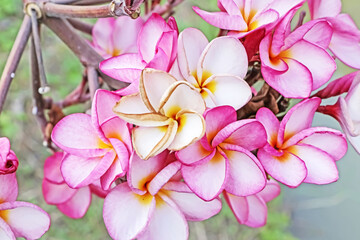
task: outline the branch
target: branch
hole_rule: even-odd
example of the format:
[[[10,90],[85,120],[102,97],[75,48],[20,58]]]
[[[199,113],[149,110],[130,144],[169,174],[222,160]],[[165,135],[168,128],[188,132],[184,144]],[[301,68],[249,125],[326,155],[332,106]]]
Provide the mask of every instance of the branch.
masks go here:
[[[45,25],[51,29],[74,53],[85,67],[93,67],[98,70],[99,63],[104,60],[86,41],[86,40],[81,37],[76,33],[74,28],[69,24],[69,22],[64,19],[49,18],[45,18],[43,21]],[[120,89],[128,86],[128,84],[111,78],[104,74],[99,71],[101,76],[108,85],[115,89]]]
[[[87,70],[87,76],[88,84],[91,98],[92,100],[94,96],[96,91],[99,87],[98,76],[98,74],[95,68],[93,67],[88,67]]]
[[[1,113],[11,82],[15,75],[16,70],[25,47],[30,35],[31,29],[31,21],[30,17],[26,15],[23,20],[22,24],[8,58],[0,80],[0,113]]]
[[[80,21],[76,19],[70,19],[72,18],[68,19],[69,23],[76,29],[82,32],[87,34],[92,35],[92,33],[93,25],[89,24],[85,22]]]

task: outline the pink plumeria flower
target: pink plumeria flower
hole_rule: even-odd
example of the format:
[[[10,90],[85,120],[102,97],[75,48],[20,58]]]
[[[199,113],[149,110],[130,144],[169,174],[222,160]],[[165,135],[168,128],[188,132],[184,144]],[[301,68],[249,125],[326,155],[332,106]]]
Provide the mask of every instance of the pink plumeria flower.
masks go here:
[[[0,175],[0,240],[16,240],[17,237],[21,237],[27,239],[38,239],[50,228],[50,218],[48,214],[36,205],[26,202],[16,201],[18,193],[18,186],[15,173],[12,174]]]
[[[286,97],[293,98],[305,98],[309,97],[312,91],[319,88],[329,80],[336,69],[336,63],[326,50],[330,41],[332,34],[332,27],[324,20],[318,20],[309,22],[303,25],[292,32],[290,30],[291,19],[294,12],[287,15],[277,26],[272,34],[270,33],[261,41],[259,49],[261,62],[262,62],[261,71],[265,81],[272,87]]]
[[[52,139],[54,143],[66,153],[61,164],[61,172],[67,184],[73,188],[78,188],[86,186],[99,179],[100,179],[102,188],[105,190],[109,189],[111,185],[117,178],[125,175],[128,167],[128,161],[132,151],[130,132],[131,127],[124,121],[118,118],[112,111],[112,107],[121,98],[117,94],[104,90],[97,90],[92,105],[92,116],[81,113],[72,114],[63,118],[54,128],[52,134]]]
[[[149,239],[165,240],[172,239],[186,240],[188,237],[188,226],[187,221],[201,221],[209,218],[218,213],[221,208],[221,202],[219,198],[206,202],[202,200],[192,193],[185,183],[180,180],[176,174],[179,170],[181,165],[179,161],[173,161],[174,156],[169,156],[168,151],[164,152],[146,161],[142,160],[135,154],[131,157],[128,178],[128,183],[123,183],[114,188],[105,199],[103,214],[105,225],[111,237],[116,240],[125,240],[136,239],[140,240]]]
[[[178,79],[184,79],[193,85],[201,94],[205,101],[208,108],[223,105],[228,105],[233,106],[236,110],[242,107],[251,99],[252,95],[250,87],[243,79],[247,72],[248,64],[247,55],[245,49],[238,39],[231,37],[223,37],[217,38],[209,43],[207,39],[203,33],[197,29],[193,28],[187,28],[179,35],[177,64],[174,64],[173,71],[178,71],[179,75]]]
[[[245,196],[257,193],[264,188],[266,181],[265,173],[260,163],[254,155],[250,152],[265,145],[266,141],[266,133],[264,128],[261,123],[255,120],[244,120],[236,121],[236,112],[231,106],[221,106],[211,109],[205,113],[206,126],[206,134],[201,140],[176,153],[176,157],[181,161],[183,165],[181,169],[182,174],[185,181],[191,190],[201,198],[207,201],[215,198],[224,190],[234,195],[241,196]]]
[[[0,175],[3,174],[7,174],[14,173],[17,169],[18,165],[18,161],[17,157],[14,152],[10,149],[10,143],[9,139],[5,137],[1,137],[0,140]]]
[[[89,186],[87,186],[77,189],[70,188],[66,183],[61,174],[60,169],[62,159],[64,154],[61,152],[57,152],[45,160],[44,169],[44,177],[42,185],[42,189],[44,198],[47,204],[56,205],[59,210],[64,214],[69,217],[75,219],[83,217],[87,211],[90,205],[91,201],[91,191]]]
[[[221,11],[221,12],[210,13],[202,10],[197,7],[193,7],[194,11],[210,24],[222,29],[230,30],[229,34],[241,38],[248,34],[260,29],[269,30],[284,16],[292,9],[299,7],[303,4],[304,0],[266,0],[268,1],[260,0],[218,0],[218,5]]]
[[[200,93],[187,82],[183,81],[177,81],[174,77],[167,73],[162,71],[151,69],[144,69],[140,79],[140,93],[126,96],[121,99],[113,109],[119,117],[128,122],[139,126],[133,129],[132,136],[133,147],[139,156],[143,159],[147,159],[160,153],[166,149],[177,151],[184,148],[202,137],[205,131],[205,123],[202,115],[205,110],[205,104]]]
[[[360,60],[358,57],[360,54],[360,31],[349,14],[341,14],[341,0],[308,0],[308,3],[312,19],[326,19],[330,24],[333,30],[333,33],[329,47],[329,48],[334,55],[347,65],[353,68],[360,69]]]
[[[137,41],[138,53],[130,54],[125,54],[111,58],[100,63],[100,68],[102,72],[120,81],[131,83],[128,87],[117,92],[122,95],[128,95],[138,92],[139,79],[142,71],[145,68],[152,68],[167,71],[171,68],[176,57],[178,31],[176,22],[174,18],[170,17],[168,23],[159,15],[154,13],[145,23],[139,33]]]
[[[310,127],[316,110],[319,106],[321,101],[318,97],[305,100],[291,108],[280,123],[274,114],[268,108],[261,108],[257,113],[256,117],[265,127],[267,134],[268,144],[263,148],[259,149],[257,155],[266,172],[275,179],[290,187],[297,187],[303,182],[317,184],[327,184],[338,180],[338,171],[335,162],[344,156],[347,150],[347,143],[343,134],[339,131],[324,127]]]
[[[137,53],[137,45],[136,45],[138,34],[140,30],[144,23],[143,19],[140,17],[136,19],[133,19],[127,16],[124,16],[116,18],[102,18],[98,19],[92,30],[92,44],[97,52],[101,55],[106,59],[117,56],[121,54],[130,53]]]
[[[281,190],[280,186],[277,182],[273,180],[269,180],[266,185],[264,189],[256,194],[244,197],[236,196],[231,194],[224,191],[223,194],[226,201],[230,207],[236,218],[239,223],[246,225],[250,227],[261,227],[265,226],[267,219],[267,207],[266,203],[274,199],[280,194]]]
[[[345,97],[340,96],[336,104],[327,106],[320,106],[318,111],[332,116],[337,120],[338,120],[347,138],[353,146],[358,153],[360,153],[360,113],[359,109],[360,103],[360,77],[359,72],[354,72],[332,82],[323,90],[317,94],[323,97],[329,97],[343,93],[345,91],[349,91]]]

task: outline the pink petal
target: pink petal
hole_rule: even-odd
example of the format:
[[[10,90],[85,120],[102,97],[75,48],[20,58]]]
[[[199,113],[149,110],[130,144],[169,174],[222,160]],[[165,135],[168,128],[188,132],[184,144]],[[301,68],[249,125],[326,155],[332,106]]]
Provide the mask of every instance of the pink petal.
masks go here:
[[[189,166],[183,165],[181,169],[182,174],[184,179],[186,183],[193,192],[202,199],[206,201],[212,200],[220,194],[223,189],[225,181],[227,170],[227,160],[217,151],[213,158],[211,160],[194,165]]]
[[[114,48],[112,38],[114,28],[115,24],[115,18],[105,18],[103,19],[98,19],[92,30],[92,35],[94,44],[98,46],[106,52],[108,52]]]
[[[61,174],[60,168],[62,159],[63,157],[64,152],[57,152],[52,155],[48,157],[45,161],[44,166],[44,178],[49,181],[53,183],[59,184],[64,183],[64,180]]]
[[[166,240],[170,239],[175,240],[179,240],[188,239],[188,227],[187,222],[184,216],[175,204],[164,194],[159,194],[161,197],[156,198],[156,208],[155,208],[149,224],[146,229],[142,234],[138,236],[137,240],[150,240],[154,239],[159,240]]]
[[[59,147],[63,150],[68,153],[77,155],[85,157],[98,157],[103,155],[109,150],[104,147],[104,143],[100,139],[96,131],[92,125],[91,118],[89,115],[81,113],[75,113],[65,117],[57,123],[52,132],[52,141]]]
[[[341,11],[341,0],[307,0],[312,20],[313,19],[314,19],[326,17],[334,17],[338,15]]]
[[[138,80],[142,70],[145,68],[146,64],[140,55],[135,53],[130,53],[128,54],[122,54],[122,55],[110,58],[101,62],[99,65],[100,70],[107,75],[115,79],[125,82],[131,83]]]
[[[198,141],[194,143],[179,151],[175,153],[178,160],[182,162],[182,163],[186,165],[190,165],[196,163],[200,161],[206,161],[210,158],[211,159],[214,155],[216,150],[209,150],[205,148],[204,147],[201,143],[201,141]]]
[[[318,184],[326,184],[337,181],[338,177],[339,177],[337,168],[334,159],[330,155],[325,152],[321,150],[305,144],[298,144],[293,146],[291,151],[298,157],[305,162],[308,174],[304,181],[304,182]]]
[[[284,184],[290,187],[297,187],[303,182],[307,175],[307,170],[304,162],[299,158],[285,151],[282,156],[279,157],[273,156],[268,153],[263,149],[259,149],[257,155],[257,156],[264,168],[267,173],[275,179]]]
[[[129,170],[127,177],[129,186],[135,191],[140,193],[144,193],[147,189],[145,185],[151,181],[156,175],[158,173],[166,166],[166,160],[168,157],[168,151],[164,151],[164,152],[159,154],[154,157],[152,157],[145,161],[145,160],[140,159],[140,157],[134,153],[133,154],[130,159],[130,163]]]
[[[61,167],[61,171],[64,178],[66,182],[70,187],[75,188],[79,188],[87,185],[98,179],[106,172],[113,162],[117,154],[112,150],[108,151],[103,157],[91,158],[84,158],[73,155],[67,154],[64,156],[63,161]]]
[[[65,202],[57,205],[58,209],[67,216],[74,219],[82,218],[84,216],[88,209],[90,205],[91,201],[91,192],[89,187],[85,187],[80,189],[79,189],[72,198]]]
[[[171,163],[165,167],[158,173],[154,177],[148,184],[147,187],[148,187],[148,191],[151,195],[155,196],[158,192],[180,169],[181,165],[181,163],[177,161]]]
[[[50,204],[54,205],[63,203],[67,201],[72,197],[73,197],[77,190],[75,189],[70,188],[66,183],[61,184],[57,184],[50,182],[45,179],[44,178],[42,185],[42,190],[44,198],[47,204]]]
[[[219,8],[223,11],[225,11],[230,15],[241,15],[240,7],[239,7],[237,3],[239,1],[229,0],[219,0],[218,3]]]
[[[14,233],[16,237],[23,237],[27,239],[38,239],[49,229],[50,225],[50,218],[48,214],[36,205],[30,203],[24,202],[15,201],[6,203],[0,205],[0,210],[8,210],[7,213],[6,219],[4,219]]]
[[[204,116],[206,123],[206,136],[209,142],[211,143],[211,142],[218,132],[222,129],[227,125],[237,120],[237,117],[236,112],[234,108],[230,106],[220,106],[211,109],[204,114]]]
[[[153,214],[155,206],[155,198],[149,194],[139,195],[131,191],[131,190],[126,183],[122,183],[113,189],[107,196],[104,201],[103,214],[104,222],[110,236],[114,239],[132,239],[136,238],[138,234],[142,232],[149,222],[150,218]]]
[[[5,202],[10,202],[15,201],[18,195],[18,186],[16,177],[16,173],[11,173],[13,174],[6,174],[4,175],[0,174],[0,203]]]
[[[319,47],[311,43],[304,40],[300,40],[287,50],[290,53],[292,58],[296,60],[308,68],[312,76],[313,82],[312,91],[318,88],[327,82],[332,76],[336,69],[336,64],[334,60],[326,51],[326,50]],[[306,49],[307,54],[304,54],[304,49]],[[311,57],[308,57],[310,53]]]
[[[5,240],[16,240],[16,239],[13,232],[12,231],[8,224],[1,218],[0,219],[0,239]]]
[[[203,201],[198,197],[189,189],[185,183],[181,182],[170,182],[163,186],[163,190],[167,190],[167,195],[178,207],[184,215],[188,221],[202,221],[207,219],[217,214],[221,209],[222,205],[220,199],[217,198],[211,201]]]
[[[259,121],[247,119],[248,120],[241,120],[231,123],[221,130],[215,137],[212,142],[212,146],[214,147],[222,143],[225,143],[240,146],[246,149],[251,151],[258,148],[263,147],[266,143],[266,132],[263,126]]]
[[[213,75],[232,75],[244,78],[247,72],[248,64],[247,54],[245,49],[238,39],[231,37],[219,37],[211,41],[204,50],[200,58],[197,72],[198,76],[204,71],[210,72]],[[222,46],[228,46],[225,48]]]
[[[347,143],[344,135],[339,131],[324,127],[315,127],[307,129],[302,131],[295,135],[286,142],[283,146],[285,148],[296,144],[300,142],[305,144],[310,145],[323,151],[330,155],[334,160],[338,160],[342,158],[345,154],[347,150]]]
[[[286,63],[289,69],[285,72],[280,74],[274,72],[272,68],[266,66],[262,66],[261,71],[263,75],[264,79],[268,84],[279,92],[286,97],[291,98],[305,98],[309,97],[312,90],[312,77],[311,73],[304,65],[297,61],[292,59],[286,59]]]
[[[247,27],[247,25],[242,16],[238,15],[230,15],[226,13],[222,12],[216,12],[212,13],[204,11],[199,8],[195,6],[193,6],[193,10],[202,18],[208,23],[222,29],[241,31],[246,31]]]
[[[126,152],[123,148],[124,146],[130,153],[132,150],[131,140],[131,136],[130,129],[131,131],[130,124],[129,124],[123,120],[116,116],[107,120],[101,125],[101,129],[104,134],[106,138],[120,157],[122,157],[122,155],[125,155],[124,158],[126,158]],[[118,144],[120,144],[119,148],[117,148]]]
[[[248,218],[249,214],[249,209],[248,202],[246,198],[247,197],[241,197],[233,195],[225,191],[224,190],[223,195],[226,201],[233,213],[239,224],[245,224]]]
[[[287,140],[294,135],[299,132],[303,130],[311,127],[312,121],[316,110],[322,101],[318,98],[310,98],[312,99],[307,99],[299,103],[292,107],[284,117],[280,124],[278,136],[278,143],[281,145]]]
[[[248,203],[249,213],[247,221],[244,224],[248,226],[256,228],[257,227],[261,227],[265,225],[266,224],[267,216],[267,207],[265,201],[263,200],[259,197],[255,195],[250,196],[246,197],[246,199]]]
[[[4,137],[0,137],[0,160],[1,160],[5,162],[7,158],[7,156],[10,151],[10,142],[8,138]]]
[[[195,28],[187,28],[182,32],[180,33],[178,43],[178,56],[177,60],[179,65],[180,72],[186,79],[192,76],[197,70],[198,62],[203,51],[208,44],[209,43],[205,35],[199,30]]]
[[[259,109],[257,113],[256,114],[256,118],[264,127],[266,131],[267,135],[267,141],[271,144],[269,145],[275,146],[277,140],[277,136],[280,124],[279,121],[275,115],[270,109],[264,107],[260,109]]]
[[[264,189],[256,195],[262,198],[265,202],[268,202],[272,200],[278,196],[280,195],[281,190],[280,186],[275,180],[272,179],[268,180],[266,185]]]
[[[112,187],[111,186],[116,179],[122,177],[126,174],[126,170],[122,167],[120,161],[118,157],[117,156],[107,171],[102,175],[100,179],[101,187],[104,190],[108,190]]]
[[[253,154],[246,150],[239,147],[233,146],[224,146],[224,151],[229,161],[229,165],[227,175],[227,179],[224,187],[226,191],[232,194],[239,196],[245,196],[249,195],[254,194],[262,190],[265,186],[266,182],[266,178],[265,173],[260,163]]]
[[[273,37],[272,38],[271,34],[267,34],[261,41],[259,45],[259,51],[260,57],[262,64],[262,69],[264,69],[264,71],[268,71],[278,75],[281,74],[285,73],[289,68],[288,64],[286,63],[281,59],[278,60],[280,61],[275,62],[270,59],[274,56],[276,56],[281,52],[281,48],[284,44],[284,38],[283,40],[285,30],[279,34],[279,30],[275,32]],[[275,33],[278,33],[280,36],[275,35]],[[282,38],[277,40],[275,37]]]
[[[115,49],[120,50],[121,55],[122,54],[124,53],[137,52],[137,45],[136,45],[138,34],[144,23],[144,20],[140,17],[136,18],[138,19],[134,19],[124,16],[116,18],[115,27],[113,30],[113,40]]]

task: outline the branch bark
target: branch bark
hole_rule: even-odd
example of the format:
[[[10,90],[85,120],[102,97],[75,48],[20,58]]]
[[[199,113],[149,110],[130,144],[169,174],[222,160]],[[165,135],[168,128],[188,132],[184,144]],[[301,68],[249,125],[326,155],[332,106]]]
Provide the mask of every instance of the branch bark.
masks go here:
[[[92,35],[92,31],[93,27],[92,25],[82,21],[76,20],[78,19],[73,19],[69,18],[68,20],[71,25],[76,29],[82,32],[87,34]]]
[[[11,82],[15,75],[16,70],[22,55],[31,32],[31,21],[30,17],[26,15],[23,20],[22,24],[8,58],[0,80],[0,113],[1,113]]]

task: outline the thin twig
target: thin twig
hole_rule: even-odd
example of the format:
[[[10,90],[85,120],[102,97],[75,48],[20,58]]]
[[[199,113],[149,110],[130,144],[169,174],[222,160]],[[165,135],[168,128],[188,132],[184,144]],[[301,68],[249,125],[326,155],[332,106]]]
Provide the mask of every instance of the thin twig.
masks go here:
[[[25,15],[23,21],[12,48],[8,58],[0,80],[0,113],[1,113],[11,82],[15,75],[16,70],[22,55],[31,32],[31,20],[29,16]]]
[[[96,91],[99,87],[98,74],[95,68],[93,67],[88,67],[87,70],[87,76],[88,84],[91,98],[92,100],[94,96]]]
[[[79,0],[75,2],[74,5],[95,5],[100,4],[109,3],[112,1],[110,0]]]
[[[168,0],[165,4],[161,5],[156,5],[152,11],[150,12],[153,13],[157,13],[161,15],[166,15],[164,14],[171,15],[173,8],[175,7],[184,1],[185,0]]]
[[[298,27],[302,26],[304,19],[306,15],[306,12],[305,11],[301,11],[299,15],[299,18],[297,23],[294,29],[295,31]]]
[[[92,35],[92,33],[93,25],[86,23],[82,21],[76,20],[78,19],[73,19],[69,18],[68,20],[71,25],[76,29],[82,32],[87,34]]]
[[[32,36],[34,44],[37,61],[39,74],[40,82],[40,86],[38,89],[39,93],[44,94],[42,93],[46,93],[50,90],[47,81],[44,66],[42,55],[41,47],[41,43],[39,31],[38,21],[36,13],[35,9],[34,11],[33,9],[31,13],[32,31]]]

